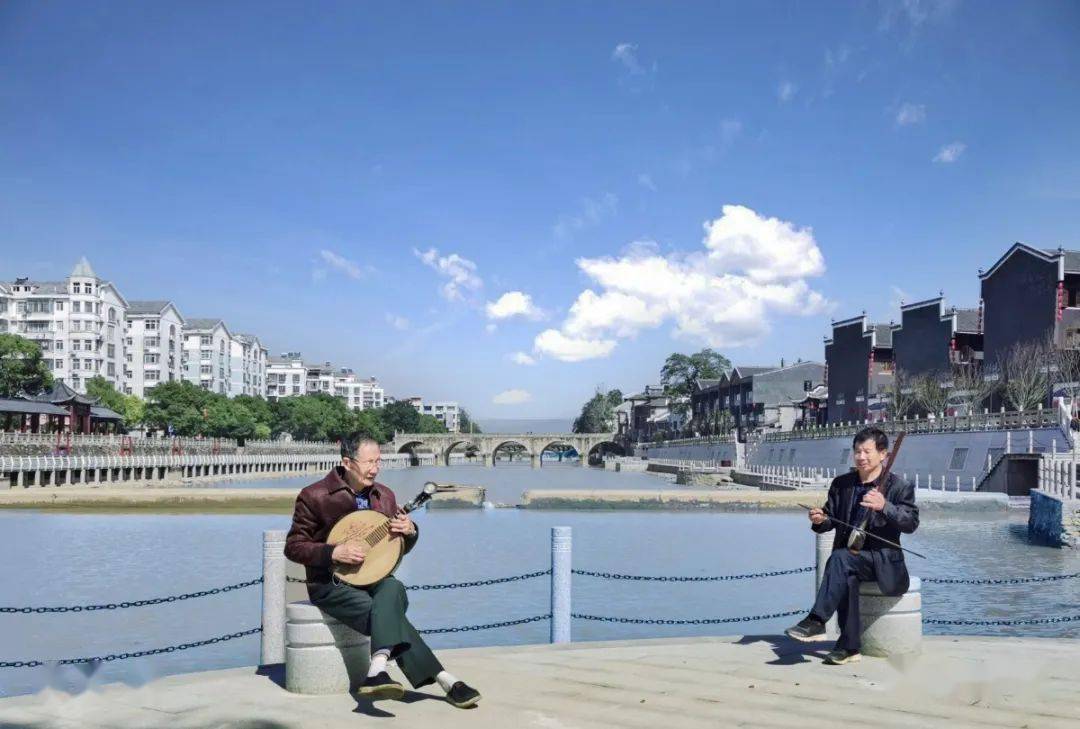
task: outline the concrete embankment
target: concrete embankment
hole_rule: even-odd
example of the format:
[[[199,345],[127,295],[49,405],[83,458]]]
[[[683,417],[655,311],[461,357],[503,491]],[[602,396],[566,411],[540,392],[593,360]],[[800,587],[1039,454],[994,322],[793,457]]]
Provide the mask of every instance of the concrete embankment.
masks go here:
[[[156,488],[150,489],[128,488],[43,488],[0,491],[0,509],[28,509],[78,511],[121,511],[134,510],[147,511],[212,513],[217,512],[291,512],[299,488],[268,488],[252,489],[230,488]],[[484,489],[479,487],[462,487],[453,490],[441,491],[433,497],[432,506],[436,508],[480,508],[484,499]]]
[[[372,702],[344,694],[299,697],[284,690],[281,667],[232,669],[166,677],[135,687],[113,684],[72,696],[50,688],[36,695],[0,699],[0,724],[48,729],[67,727],[107,727],[114,729],[233,727],[437,727],[444,729],[490,729],[538,727],[589,729],[668,727],[683,729],[723,727],[807,727],[833,729],[846,723],[885,728],[1076,727],[1080,721],[1074,674],[1067,667],[1080,663],[1080,640],[1031,638],[927,637],[921,654],[890,660],[868,658],[841,668],[820,665],[828,643],[803,644],[775,635],[757,635],[443,650],[438,655],[456,674],[478,688],[484,697],[476,710],[461,711],[448,706],[437,686],[407,691],[404,700]]]

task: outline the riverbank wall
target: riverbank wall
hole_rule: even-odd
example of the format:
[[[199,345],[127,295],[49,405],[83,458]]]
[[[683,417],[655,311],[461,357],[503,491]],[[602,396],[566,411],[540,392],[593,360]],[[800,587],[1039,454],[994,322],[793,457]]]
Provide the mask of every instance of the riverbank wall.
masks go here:
[[[1035,488],[1031,493],[1028,528],[1029,538],[1035,542],[1052,546],[1080,548],[1080,500],[1064,498]]]

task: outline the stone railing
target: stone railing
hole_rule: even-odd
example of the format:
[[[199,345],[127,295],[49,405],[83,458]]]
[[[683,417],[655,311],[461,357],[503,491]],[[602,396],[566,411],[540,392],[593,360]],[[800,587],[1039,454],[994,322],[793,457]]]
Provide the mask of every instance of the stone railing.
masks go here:
[[[1039,462],[1038,481],[1038,487],[1041,491],[1064,500],[1073,500],[1078,498],[1077,479],[1077,465],[1075,461],[1052,457],[1048,458],[1042,457]]]
[[[339,445],[335,442],[286,440],[247,440],[242,447],[234,439],[177,437],[152,438],[117,435],[46,433],[0,432],[0,454],[14,456],[76,455],[97,456],[108,456],[124,454],[141,455],[168,455],[201,454],[209,455],[306,453],[314,454],[339,453]]]
[[[1032,429],[1064,427],[1058,410],[1041,408],[1034,410],[976,414],[963,416],[946,416],[905,418],[873,422],[865,421],[840,423],[826,426],[764,433],[765,442],[781,442],[811,439],[827,439],[852,436],[861,429],[868,426],[878,427],[887,433],[903,432],[908,433],[931,433],[1021,429]],[[1067,426],[1063,432],[1068,433]]]

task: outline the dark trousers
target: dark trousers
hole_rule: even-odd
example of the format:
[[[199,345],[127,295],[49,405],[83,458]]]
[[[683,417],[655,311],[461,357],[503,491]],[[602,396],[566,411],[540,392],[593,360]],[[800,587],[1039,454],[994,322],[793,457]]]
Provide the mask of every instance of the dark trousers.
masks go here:
[[[866,550],[853,555],[846,547],[833,551],[827,562],[824,577],[810,614],[825,623],[836,612],[841,633],[835,648],[859,651],[861,646],[861,624],[859,606],[859,586],[861,582],[876,581],[876,572],[872,556]]]
[[[365,635],[370,635],[372,652],[386,648],[415,689],[433,683],[443,667],[405,615],[409,602],[403,584],[391,575],[364,589],[345,584],[324,583],[308,585],[308,592],[312,603],[337,620]]]

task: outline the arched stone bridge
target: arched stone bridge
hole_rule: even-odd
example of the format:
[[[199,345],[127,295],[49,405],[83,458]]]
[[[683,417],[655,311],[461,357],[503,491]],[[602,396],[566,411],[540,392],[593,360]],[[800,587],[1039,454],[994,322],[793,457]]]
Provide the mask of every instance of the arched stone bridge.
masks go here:
[[[466,433],[424,434],[396,433],[391,444],[395,453],[408,453],[416,451],[427,451],[436,454],[437,462],[448,466],[451,452],[458,448],[463,453],[471,446],[475,448],[480,459],[488,466],[494,466],[497,452],[506,446],[515,444],[523,447],[534,469],[541,466],[541,453],[553,446],[570,446],[580,454],[582,466],[587,465],[589,458],[601,446],[605,444],[622,453],[622,447],[615,442],[615,433],[505,434],[470,434]]]

